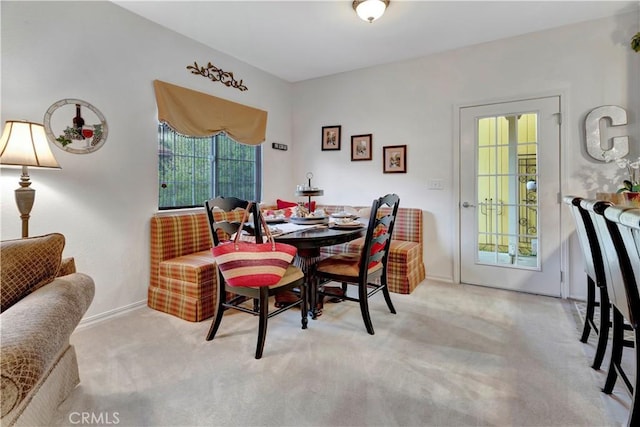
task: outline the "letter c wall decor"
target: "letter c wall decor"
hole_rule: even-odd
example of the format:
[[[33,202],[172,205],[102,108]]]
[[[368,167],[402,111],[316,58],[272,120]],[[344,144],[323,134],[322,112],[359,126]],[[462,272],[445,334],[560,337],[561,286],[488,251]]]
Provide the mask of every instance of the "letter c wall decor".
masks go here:
[[[587,114],[585,121],[586,141],[586,146],[588,154],[596,160],[605,162],[615,160],[626,156],[629,152],[629,136],[621,136],[612,138],[612,144],[611,148],[606,150],[601,147],[603,147],[599,125],[602,119],[609,118],[611,122],[611,126],[627,125],[627,114],[625,109],[619,106],[611,105],[597,107]]]

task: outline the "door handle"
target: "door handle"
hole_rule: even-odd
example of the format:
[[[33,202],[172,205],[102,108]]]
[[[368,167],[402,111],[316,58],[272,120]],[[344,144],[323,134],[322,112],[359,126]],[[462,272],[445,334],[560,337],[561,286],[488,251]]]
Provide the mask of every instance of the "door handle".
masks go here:
[[[462,207],[467,208],[471,207],[475,207],[475,205],[469,203],[469,202],[466,201],[462,203]]]

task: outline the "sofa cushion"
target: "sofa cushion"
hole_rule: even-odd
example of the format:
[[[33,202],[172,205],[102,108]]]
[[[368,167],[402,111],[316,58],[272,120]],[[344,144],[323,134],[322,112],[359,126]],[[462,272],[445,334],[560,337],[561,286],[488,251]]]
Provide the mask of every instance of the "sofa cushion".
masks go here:
[[[1,242],[0,298],[0,311],[4,311],[28,294],[50,282],[56,277],[61,264],[62,254],[65,244],[65,239],[63,235],[58,233],[53,233],[47,235],[30,238],[11,240],[6,240]]]

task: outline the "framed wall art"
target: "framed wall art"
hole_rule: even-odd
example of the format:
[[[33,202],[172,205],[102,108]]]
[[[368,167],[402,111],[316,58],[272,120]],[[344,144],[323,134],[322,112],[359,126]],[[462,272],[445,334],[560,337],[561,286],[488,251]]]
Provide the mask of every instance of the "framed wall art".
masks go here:
[[[351,138],[351,161],[368,160],[372,160],[372,134],[365,134],[361,135],[353,135]]]
[[[397,145],[395,146],[387,146],[383,147],[383,173],[406,173],[407,171],[406,161],[407,145]]]
[[[322,127],[322,151],[333,150],[340,150],[341,146],[341,125],[335,125],[333,126],[326,126]]]
[[[51,105],[46,112],[44,118],[44,128],[49,141],[64,151],[76,154],[85,154],[93,152],[101,148],[105,143],[108,132],[107,123],[105,117],[98,109],[88,102],[78,99],[63,99]]]

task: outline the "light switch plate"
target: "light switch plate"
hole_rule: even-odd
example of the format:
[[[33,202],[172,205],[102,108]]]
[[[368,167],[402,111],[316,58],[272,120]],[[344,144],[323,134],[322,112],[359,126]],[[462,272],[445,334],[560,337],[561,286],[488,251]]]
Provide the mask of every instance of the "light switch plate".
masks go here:
[[[444,184],[442,179],[431,179],[429,182],[428,188],[431,190],[443,190],[444,188]]]

